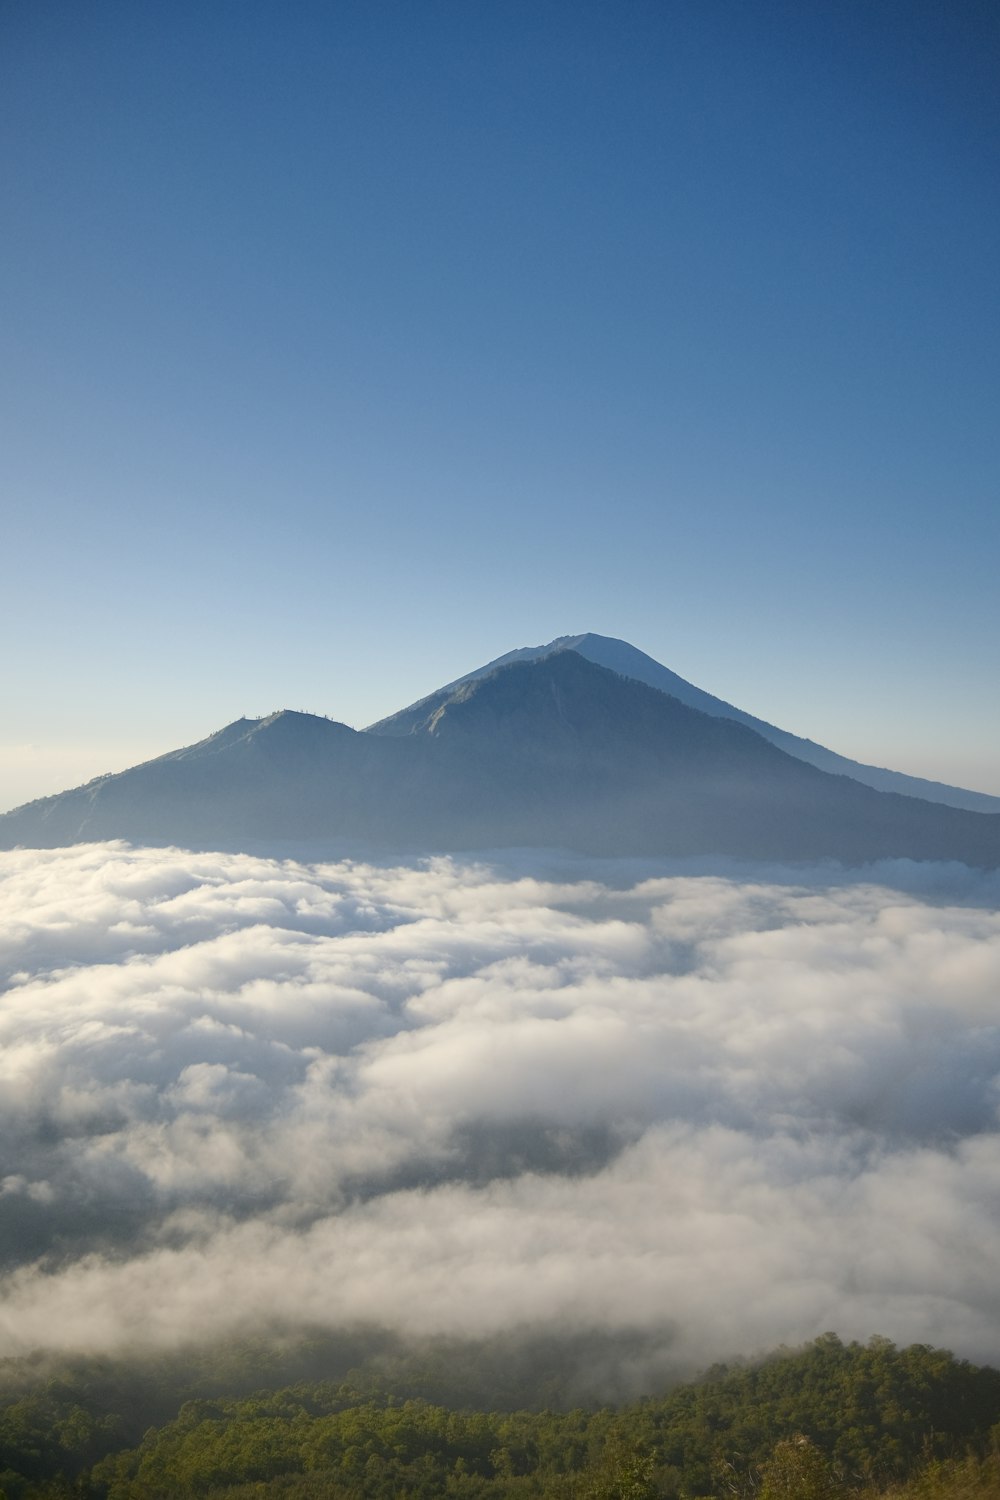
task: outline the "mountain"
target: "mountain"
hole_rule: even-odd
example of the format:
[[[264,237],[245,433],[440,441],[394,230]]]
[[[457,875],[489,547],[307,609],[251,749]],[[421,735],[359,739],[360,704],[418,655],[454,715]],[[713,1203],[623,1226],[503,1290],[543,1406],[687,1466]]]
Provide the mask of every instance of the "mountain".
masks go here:
[[[1000,797],[860,763],[758,718],[698,688],[625,641],[592,633],[560,637],[543,646],[518,648],[473,671],[417,703],[369,727],[371,732],[383,735],[404,735],[427,712],[428,706],[443,703],[456,688],[516,662],[535,661],[560,652],[572,651],[625,677],[640,681],[671,695],[688,706],[715,717],[731,719],[750,728],[792,756],[833,774],[846,775],[870,787],[973,811],[1000,814]]]
[[[833,857],[853,863],[883,857],[960,860],[979,866],[1000,865],[1000,818],[879,791],[794,758],[743,723],[699,710],[645,683],[620,675],[572,650],[560,650],[471,676],[385,724],[360,732],[323,718],[287,712],[235,723],[193,746],[0,817],[0,846],[49,846],[116,837],[145,842],[238,848],[260,840],[313,839],[380,848],[429,850],[548,845],[602,854],[729,854],[751,858],[794,859]]]
[[[229,847],[246,839],[297,839],[330,835],[379,839],[392,831],[381,827],[381,811],[387,788],[397,787],[401,797],[409,782],[418,781],[423,758],[324,718],[285,710],[257,720],[240,719],[202,741],[117,774],[99,777],[79,788],[32,802],[0,818],[0,845],[23,844],[50,847],[88,840],[122,837],[137,842]],[[391,798],[385,802],[387,816],[391,816]]]

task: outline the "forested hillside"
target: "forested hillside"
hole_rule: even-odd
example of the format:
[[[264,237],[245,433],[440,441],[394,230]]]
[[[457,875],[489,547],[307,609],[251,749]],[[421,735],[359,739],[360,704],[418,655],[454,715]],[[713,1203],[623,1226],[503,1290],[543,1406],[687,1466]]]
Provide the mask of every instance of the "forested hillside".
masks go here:
[[[0,1479],[6,1499],[169,1500],[203,1496],[211,1500],[313,1500],[320,1496],[343,1500],[431,1500],[435,1497],[589,1497],[593,1500],[629,1500],[689,1496],[813,1500],[889,1491],[900,1495],[984,1497],[1000,1495],[1000,1478],[991,1431],[1000,1420],[1000,1371],[975,1366],[923,1345],[899,1350],[884,1338],[847,1346],[830,1333],[798,1352],[780,1351],[758,1364],[713,1368],[701,1379],[620,1409],[487,1411],[451,1408],[361,1382],[306,1382],[244,1396],[188,1400],[169,1421],[161,1417],[173,1394],[167,1381],[131,1380],[124,1369],[89,1380],[84,1372],[51,1374],[10,1397],[0,1419]],[[156,1419],[138,1442],[134,1434],[149,1414]]]

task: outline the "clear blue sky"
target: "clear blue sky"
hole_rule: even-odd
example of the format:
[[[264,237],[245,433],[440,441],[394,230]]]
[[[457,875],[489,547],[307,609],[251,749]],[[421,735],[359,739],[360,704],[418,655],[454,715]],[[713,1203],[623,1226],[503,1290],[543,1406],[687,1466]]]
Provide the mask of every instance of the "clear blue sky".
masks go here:
[[[357,0],[6,2],[0,9],[0,250],[3,705],[0,806],[196,739],[236,717],[291,705],[362,725],[506,649],[585,629],[625,637],[709,691],[845,753],[1000,793],[1000,169],[1000,13],[990,0],[823,3]]]

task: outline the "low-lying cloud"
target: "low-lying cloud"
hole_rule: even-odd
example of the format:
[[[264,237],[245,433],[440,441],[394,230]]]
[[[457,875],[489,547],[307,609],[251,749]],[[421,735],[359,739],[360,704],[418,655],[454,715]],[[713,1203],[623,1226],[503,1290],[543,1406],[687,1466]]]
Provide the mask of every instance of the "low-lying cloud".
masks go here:
[[[408,1336],[652,1329],[689,1365],[822,1332],[944,1343],[974,1357],[1000,1359],[1000,883],[960,867],[891,865],[852,875],[834,869],[707,872],[523,859],[520,869],[452,859],[399,868],[95,845],[0,854],[0,970],[7,988],[0,1013],[0,1353],[163,1347],[262,1327],[384,1325]]]

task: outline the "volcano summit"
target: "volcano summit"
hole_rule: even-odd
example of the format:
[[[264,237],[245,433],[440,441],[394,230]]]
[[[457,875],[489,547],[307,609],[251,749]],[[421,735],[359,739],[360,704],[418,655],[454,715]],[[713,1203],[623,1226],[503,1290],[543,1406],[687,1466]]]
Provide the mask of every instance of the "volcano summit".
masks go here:
[[[888,857],[960,860],[979,867],[1000,865],[1000,799],[857,764],[744,713],[691,685],[625,642],[586,634],[510,653],[362,732],[318,716],[286,711],[229,725],[204,741],[62,794],[36,801],[0,817],[0,846],[51,847],[116,837],[143,843],[235,848],[263,840],[321,840],[327,844],[430,851],[545,845],[607,855],[721,854],[766,859],[836,858],[850,863]]]

